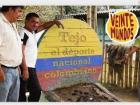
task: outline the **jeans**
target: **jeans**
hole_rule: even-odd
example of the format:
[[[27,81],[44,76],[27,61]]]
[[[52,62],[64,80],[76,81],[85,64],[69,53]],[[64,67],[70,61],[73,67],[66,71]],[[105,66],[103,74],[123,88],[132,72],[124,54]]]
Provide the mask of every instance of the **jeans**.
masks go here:
[[[19,90],[20,86],[19,73],[18,68],[14,69],[10,68],[4,68],[5,76],[5,80],[2,82],[0,82],[0,102],[17,102],[19,97]]]

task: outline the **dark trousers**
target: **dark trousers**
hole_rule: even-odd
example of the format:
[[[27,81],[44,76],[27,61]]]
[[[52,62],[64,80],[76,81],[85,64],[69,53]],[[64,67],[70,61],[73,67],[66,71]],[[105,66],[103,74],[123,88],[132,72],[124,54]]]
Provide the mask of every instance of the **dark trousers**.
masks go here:
[[[31,102],[38,102],[40,98],[41,92],[41,90],[38,79],[37,80],[37,76],[35,68],[28,68],[29,72],[29,79],[25,81],[21,78],[20,79],[20,91],[19,98],[19,102],[25,102],[26,100],[25,92],[26,94],[27,90],[30,94],[28,98],[28,101]]]

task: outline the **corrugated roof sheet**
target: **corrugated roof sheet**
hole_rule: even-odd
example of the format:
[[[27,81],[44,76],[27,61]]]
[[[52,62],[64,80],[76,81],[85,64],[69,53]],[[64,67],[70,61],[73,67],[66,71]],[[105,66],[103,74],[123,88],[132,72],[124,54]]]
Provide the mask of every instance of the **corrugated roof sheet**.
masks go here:
[[[107,10],[97,11],[97,14],[101,15],[99,14],[103,15],[104,14],[108,14],[109,12],[112,13],[117,12],[115,11],[126,10],[133,12],[138,12],[139,11],[140,13],[140,9],[110,9],[109,11]],[[74,16],[81,15],[86,15],[88,13],[78,13],[76,14],[72,14],[61,16],[62,15],[57,15],[56,18],[59,19],[64,18],[62,19],[67,18],[73,18]]]
[[[111,13],[122,10],[127,10],[132,12],[135,11],[140,11],[140,9],[109,9],[111,10],[99,11],[96,13],[101,14],[112,12]]]
[[[140,11],[140,9],[110,9],[109,11],[107,10],[101,11],[97,11],[98,14],[109,13],[110,12],[114,12],[122,10],[126,10],[134,12],[132,11]],[[75,14],[63,15],[65,16],[69,16],[67,17],[71,16],[80,15],[84,15],[88,13],[77,13]]]

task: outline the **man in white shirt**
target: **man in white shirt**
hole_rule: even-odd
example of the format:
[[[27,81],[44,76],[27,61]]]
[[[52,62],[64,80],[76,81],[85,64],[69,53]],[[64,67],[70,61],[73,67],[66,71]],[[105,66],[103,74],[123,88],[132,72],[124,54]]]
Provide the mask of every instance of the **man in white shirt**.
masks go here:
[[[28,90],[30,94],[28,100],[29,101],[34,102],[38,102],[40,98],[41,92],[40,86],[37,78],[35,66],[37,58],[37,41],[35,35],[35,33],[39,32],[45,29],[47,29],[54,25],[55,23],[58,27],[62,26],[63,28],[63,26],[59,21],[55,20],[56,21],[51,21],[44,23],[40,25],[40,23],[39,16],[35,13],[30,13],[26,15],[25,22],[25,27],[20,31],[20,35],[23,42],[23,47],[24,57],[22,57],[26,59],[23,59],[22,66],[23,71],[26,71],[28,69],[29,73],[29,78],[26,82],[25,80],[21,78],[20,93],[19,97],[19,101],[26,101],[25,91],[26,92]],[[26,70],[24,70],[25,68]]]
[[[15,25],[14,22],[16,22],[19,17],[21,17],[22,13],[23,6],[2,6],[0,14],[0,101],[2,102],[6,102],[6,101],[10,102],[15,101],[13,102],[18,101],[20,84],[19,76],[19,72],[18,67],[21,63],[22,61],[22,53],[21,40],[18,33]],[[25,72],[24,73],[23,77],[25,80],[29,77],[25,73],[29,72],[27,71]]]

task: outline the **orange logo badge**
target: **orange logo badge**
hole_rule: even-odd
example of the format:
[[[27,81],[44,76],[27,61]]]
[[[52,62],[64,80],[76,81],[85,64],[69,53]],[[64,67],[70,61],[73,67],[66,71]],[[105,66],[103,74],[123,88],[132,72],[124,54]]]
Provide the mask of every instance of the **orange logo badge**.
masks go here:
[[[110,14],[109,18],[106,24],[106,31],[111,40],[121,43],[125,43],[129,42],[133,40],[137,34],[139,26],[139,24],[137,18],[134,13],[130,12],[131,11],[121,10],[123,11],[119,11],[112,14]]]

